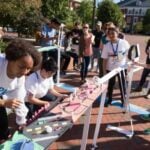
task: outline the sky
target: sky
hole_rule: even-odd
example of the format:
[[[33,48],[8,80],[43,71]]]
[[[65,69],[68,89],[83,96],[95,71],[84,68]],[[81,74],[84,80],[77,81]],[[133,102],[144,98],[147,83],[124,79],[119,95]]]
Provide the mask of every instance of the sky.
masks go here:
[[[115,3],[119,2],[121,0],[114,0]]]
[[[116,3],[120,1],[121,0],[112,0]],[[96,2],[100,1],[99,2],[103,0],[96,0],[98,1]]]

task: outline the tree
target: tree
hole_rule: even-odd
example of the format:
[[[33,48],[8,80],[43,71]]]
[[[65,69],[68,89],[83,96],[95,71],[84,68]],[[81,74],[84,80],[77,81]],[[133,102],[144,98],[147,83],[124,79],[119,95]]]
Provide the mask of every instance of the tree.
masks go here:
[[[19,35],[19,36],[24,35],[26,35],[26,37],[33,36],[35,32],[35,29],[39,26],[41,25],[41,19],[44,17],[42,17],[40,12],[36,9],[32,7],[30,7],[26,10],[25,10],[23,14],[18,16],[18,17],[14,22],[15,26],[14,27],[17,31]]]
[[[143,19],[143,27],[144,33],[149,34],[150,34],[150,9],[148,9]]]
[[[68,6],[69,6],[68,3],[70,1],[66,0],[42,0],[42,2],[41,11],[43,16],[50,19],[54,17],[58,19],[66,24],[70,26],[74,21],[75,20],[78,18],[76,12],[70,10]]]
[[[0,5],[0,25],[5,26],[9,25],[12,26],[14,25],[14,21],[17,19],[19,19],[19,17],[25,13],[26,13],[26,11],[30,10],[30,6],[31,7],[34,9],[39,10],[39,9],[41,5],[41,0],[10,0],[12,1],[8,0],[1,0]]]
[[[137,22],[134,26],[134,33],[142,33],[143,29],[143,25],[142,22]]]
[[[30,4],[29,1],[29,0],[1,0],[0,7],[0,25],[7,27],[11,27],[16,30],[19,34],[33,34],[33,28],[39,23],[40,19],[40,9],[39,9],[41,5],[41,0],[30,0]]]
[[[78,16],[82,19],[80,20],[84,23],[87,23],[91,25],[92,24],[92,20],[93,6],[93,2],[90,0],[86,0],[82,1],[80,5],[77,9],[76,11]]]
[[[123,13],[121,11],[118,5],[112,2],[114,1],[111,0],[103,0],[99,5],[97,11],[97,16],[98,20],[100,20],[104,23],[112,21],[110,22],[112,22],[116,25],[122,27],[124,23]]]
[[[42,0],[42,5],[41,10],[44,17],[51,18],[56,17],[54,18],[59,18],[61,20],[65,20],[68,15],[69,14],[67,14],[69,10],[68,5],[68,1],[66,0],[56,0],[58,1],[54,0]]]
[[[13,24],[13,20],[14,20],[16,16],[15,17],[16,11],[16,7],[17,3],[16,5],[16,0],[12,0],[11,2],[9,1],[3,1],[5,0],[1,1],[0,6],[0,25],[3,26],[12,25]]]

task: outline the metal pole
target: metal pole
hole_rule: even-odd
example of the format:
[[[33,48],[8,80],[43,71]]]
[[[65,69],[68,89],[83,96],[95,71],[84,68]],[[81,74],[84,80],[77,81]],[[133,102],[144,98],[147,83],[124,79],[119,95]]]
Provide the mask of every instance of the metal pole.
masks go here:
[[[59,84],[60,80],[60,53],[61,43],[61,39],[62,29],[60,26],[59,30],[58,39],[58,44],[57,42],[58,48],[58,53],[57,64],[58,68],[57,73],[57,84]]]

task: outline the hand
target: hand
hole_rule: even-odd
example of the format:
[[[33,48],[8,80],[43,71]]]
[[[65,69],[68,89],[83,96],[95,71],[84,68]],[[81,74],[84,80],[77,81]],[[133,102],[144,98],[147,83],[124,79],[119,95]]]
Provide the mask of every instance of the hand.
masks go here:
[[[44,104],[44,106],[50,106],[50,103],[47,101],[45,101]]]
[[[22,124],[20,125],[19,125],[17,130],[21,131],[19,132],[23,131],[23,130],[26,126],[26,124]]]
[[[132,62],[133,65],[139,65],[141,64],[133,59]]]
[[[7,99],[9,100],[5,100],[4,103],[4,107],[15,109],[19,107],[22,103],[22,102],[17,99]]]
[[[66,94],[63,94],[62,97],[65,98],[70,97]]]

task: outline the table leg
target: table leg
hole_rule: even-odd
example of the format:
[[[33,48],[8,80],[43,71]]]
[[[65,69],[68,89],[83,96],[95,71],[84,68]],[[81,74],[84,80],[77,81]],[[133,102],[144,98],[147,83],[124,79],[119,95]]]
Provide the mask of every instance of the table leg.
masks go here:
[[[83,133],[82,137],[81,146],[80,150],[85,150],[86,149],[86,145],[87,141],[89,128],[90,124],[90,118],[91,116],[92,104],[87,110],[85,114],[84,126]]]
[[[100,108],[97,119],[96,126],[94,134],[93,142],[92,146],[92,150],[95,150],[93,149],[97,148],[96,142],[97,140],[100,129],[100,124],[101,126],[103,112],[105,100],[106,98],[106,94],[107,90],[105,90],[102,94],[100,105]]]

